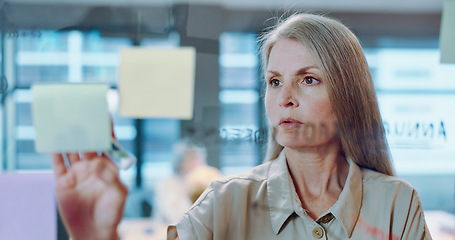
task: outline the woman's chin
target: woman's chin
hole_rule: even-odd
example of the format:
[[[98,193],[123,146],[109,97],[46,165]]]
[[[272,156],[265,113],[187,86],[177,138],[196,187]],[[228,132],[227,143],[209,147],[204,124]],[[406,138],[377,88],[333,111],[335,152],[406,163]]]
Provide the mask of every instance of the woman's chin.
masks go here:
[[[287,148],[297,149],[298,148],[310,147],[312,144],[302,140],[303,139],[289,138],[277,138],[277,143]]]

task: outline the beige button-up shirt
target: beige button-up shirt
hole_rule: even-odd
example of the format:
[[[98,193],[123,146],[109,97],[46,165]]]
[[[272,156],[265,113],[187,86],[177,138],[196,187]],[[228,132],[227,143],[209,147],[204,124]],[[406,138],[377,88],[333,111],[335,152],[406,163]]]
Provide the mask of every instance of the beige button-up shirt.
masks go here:
[[[400,179],[362,168],[349,159],[349,172],[345,186],[336,203],[316,220],[311,219],[301,206],[288,171],[284,150],[277,159],[263,164],[254,168],[246,174],[227,178],[213,182],[192,207],[176,224],[168,228],[168,239],[176,239],[178,234],[178,238],[182,240],[193,239],[233,239],[237,240],[292,239],[385,239],[395,240],[400,239],[431,239],[425,220],[419,197],[413,187]]]

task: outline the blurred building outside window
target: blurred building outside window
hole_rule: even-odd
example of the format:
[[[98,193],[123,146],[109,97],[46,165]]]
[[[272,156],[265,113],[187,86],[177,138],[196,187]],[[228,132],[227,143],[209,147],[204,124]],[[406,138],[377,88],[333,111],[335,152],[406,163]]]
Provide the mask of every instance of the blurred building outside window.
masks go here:
[[[455,102],[455,66],[448,64],[439,64],[440,54],[438,48],[401,48],[383,47],[385,48],[365,49],[367,59],[372,72],[385,131],[397,175],[412,184],[418,192],[425,210],[442,210],[454,214],[455,208],[454,190],[455,186],[455,164],[453,156],[455,156],[455,141],[454,137],[455,127],[455,112],[451,109]]]
[[[265,129],[261,124],[263,116],[261,109],[263,105],[260,95],[262,84],[260,83],[259,62],[257,39],[257,35],[252,33],[246,33],[226,32],[220,35],[220,88],[219,99],[221,104],[220,129],[220,136],[222,144],[220,158],[220,167],[223,174],[228,175],[246,172],[247,170],[261,162],[261,153],[264,142]]]
[[[16,45],[15,55],[16,75],[16,83],[13,91],[15,119],[14,125],[15,130],[14,139],[7,140],[16,142],[16,155],[14,168],[20,170],[47,170],[51,168],[50,156],[46,154],[39,154],[35,152],[34,145],[35,134],[31,114],[31,103],[32,99],[30,87],[34,82],[96,82],[109,83],[111,88],[108,94],[108,101],[111,114],[115,125],[114,130],[119,141],[127,150],[134,152],[134,143],[137,133],[133,119],[120,117],[117,112],[119,100],[117,89],[117,68],[120,62],[119,49],[132,47],[132,41],[126,38],[116,37],[104,37],[97,31],[86,32],[74,31],[46,31],[39,31],[40,36],[20,36],[15,39]],[[143,155],[145,174],[151,169],[163,169],[170,168],[163,164],[171,158],[169,150],[179,136],[179,125],[177,120],[165,119],[148,119],[143,121],[145,124],[143,135],[146,142]],[[141,47],[177,47],[179,43],[178,34],[172,33],[167,38],[144,38],[141,43]],[[128,186],[133,187],[136,173],[135,166],[121,172],[121,177]],[[155,170],[154,173],[143,175],[159,177],[163,171]],[[169,131],[163,133],[162,128]]]

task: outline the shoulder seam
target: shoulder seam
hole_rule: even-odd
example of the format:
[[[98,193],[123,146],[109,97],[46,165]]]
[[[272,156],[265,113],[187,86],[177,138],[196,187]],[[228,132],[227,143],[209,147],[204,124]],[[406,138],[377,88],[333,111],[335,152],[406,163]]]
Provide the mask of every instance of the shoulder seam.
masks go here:
[[[235,177],[231,177],[225,180],[215,180],[211,185],[215,182],[218,182],[222,184],[225,184],[235,180],[246,180],[258,182],[266,181],[267,179],[268,178],[259,179],[255,179],[248,177],[237,176]],[[201,203],[205,201],[209,194],[211,194],[214,190],[213,186],[204,196],[203,198],[197,201],[198,202],[197,204],[193,204],[192,206],[187,212],[191,211],[193,208],[198,207]]]
[[[190,211],[196,207],[197,207],[206,199],[208,195],[214,191],[213,187],[210,191],[205,194],[203,199],[197,200],[198,203],[197,204],[193,204],[189,210],[188,208],[188,211],[184,214],[186,214]]]
[[[245,176],[234,176],[232,177],[231,177],[224,179],[215,180],[215,182],[226,183],[230,182],[234,180],[249,180],[259,182],[267,180],[267,178],[265,178],[257,179]]]

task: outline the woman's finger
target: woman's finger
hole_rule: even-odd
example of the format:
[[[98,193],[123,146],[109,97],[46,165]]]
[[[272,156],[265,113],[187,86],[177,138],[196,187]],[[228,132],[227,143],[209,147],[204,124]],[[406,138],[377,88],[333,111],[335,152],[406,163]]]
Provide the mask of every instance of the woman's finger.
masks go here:
[[[67,155],[67,156],[70,166],[80,161],[80,158],[79,153],[70,153],[68,154]]]
[[[116,166],[117,166],[114,161],[115,160],[111,159],[110,155],[109,157],[105,152],[102,152],[101,157],[108,159],[110,162]]]
[[[97,175],[105,182],[109,184],[110,183],[117,182],[118,180],[118,169],[116,165],[111,161],[108,159],[100,157],[100,158],[95,159],[96,163],[94,166],[94,170]]]
[[[82,153],[82,155],[83,159],[87,160],[91,160],[97,157],[98,157],[98,156],[97,152],[86,152]]]
[[[111,126],[111,130],[112,138],[115,139],[116,139],[116,137],[114,132],[114,128],[113,124],[114,126],[113,121],[111,116],[110,120]]]
[[[64,160],[63,155],[59,153],[55,153],[53,154],[52,155],[52,165],[55,173],[57,177],[59,177],[65,174],[67,171]]]

